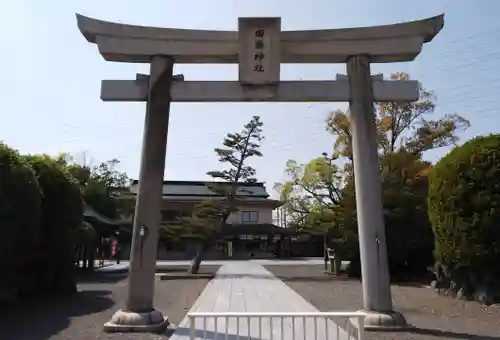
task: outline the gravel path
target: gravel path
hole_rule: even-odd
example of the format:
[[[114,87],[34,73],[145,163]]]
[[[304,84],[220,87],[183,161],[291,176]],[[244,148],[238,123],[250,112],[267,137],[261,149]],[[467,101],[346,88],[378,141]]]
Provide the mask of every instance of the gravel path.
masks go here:
[[[107,334],[102,332],[102,325],[109,320],[113,313],[124,305],[126,296],[126,277],[122,275],[111,275],[97,275],[80,281],[78,287],[79,293],[72,297],[21,305],[0,316],[0,340],[99,340],[103,339],[120,340],[161,340],[168,339],[167,333],[163,334],[125,334],[113,333]],[[194,279],[171,279],[163,281],[157,279],[155,285],[155,307],[169,317],[170,322],[178,324],[189,310],[208,282],[208,278]],[[202,266],[201,273],[215,273],[219,266]]]
[[[440,296],[428,288],[406,285],[392,285],[392,292],[395,309],[404,314],[408,322],[417,328],[411,332],[368,332],[367,339],[382,340],[431,340],[454,339],[491,340],[500,340],[500,305],[485,307],[473,302],[466,302]],[[325,275],[323,266],[295,266],[291,267],[279,266],[266,266],[266,268],[277,276],[293,289],[321,311],[356,310],[362,308],[362,295],[360,282],[355,280],[337,279]]]

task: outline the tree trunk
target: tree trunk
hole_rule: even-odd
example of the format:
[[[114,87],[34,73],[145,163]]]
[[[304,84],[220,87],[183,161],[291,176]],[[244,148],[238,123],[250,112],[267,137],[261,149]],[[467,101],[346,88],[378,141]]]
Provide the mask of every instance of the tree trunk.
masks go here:
[[[210,238],[203,240],[199,245],[195,256],[192,261],[189,269],[189,273],[192,274],[198,274],[201,264],[202,261],[206,251],[207,250],[209,249],[211,244],[212,244],[212,237],[210,237]]]
[[[84,260],[85,253],[84,255],[85,247],[85,246],[82,242],[80,245],[78,257],[78,266],[83,269],[84,264]],[[81,267],[80,265],[81,262]]]
[[[327,239],[327,235],[325,234],[323,235],[324,257],[324,267],[325,271],[328,271],[328,261],[329,263],[328,253],[327,249],[328,249]]]
[[[116,253],[115,255],[116,259],[116,263],[119,264],[120,264],[121,256],[121,244],[119,243],[117,243],[116,248]]]
[[[94,269],[95,261],[95,255],[96,251],[95,244],[93,243],[90,248],[89,259],[89,265],[88,267],[90,271],[93,271]]]
[[[195,257],[192,260],[191,264],[189,268],[189,273],[192,274],[198,274],[202,259],[203,253],[204,253],[203,248],[204,248],[204,244],[200,244],[198,247]]]
[[[82,254],[83,265],[82,269],[87,269],[87,246],[85,245],[83,245],[83,256]]]
[[[81,244],[82,243],[78,242],[76,247],[75,254],[75,264],[77,268],[80,268],[80,264]]]
[[[230,214],[230,211],[226,211],[222,216],[216,227],[201,243],[198,247],[197,252],[191,263],[189,270],[189,274],[198,274],[204,254],[210,247],[217,238],[217,230],[220,230],[221,226],[225,226]]]
[[[341,258],[339,252],[336,252],[334,259],[334,275],[336,276],[340,276],[341,272]]]
[[[280,236],[279,256],[277,257],[282,258],[284,255],[284,236],[282,233]]]

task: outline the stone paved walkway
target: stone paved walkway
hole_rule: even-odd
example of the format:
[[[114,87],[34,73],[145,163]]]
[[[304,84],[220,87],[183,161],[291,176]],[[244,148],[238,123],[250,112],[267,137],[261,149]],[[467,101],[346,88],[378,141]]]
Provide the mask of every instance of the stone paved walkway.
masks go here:
[[[222,266],[218,271],[215,278],[208,284],[189,312],[213,312],[294,312],[303,313],[318,312],[318,310],[261,265],[248,262],[239,262]],[[202,319],[196,319],[196,339],[226,339],[230,340],[243,339],[257,340],[261,339],[276,340],[280,339],[313,340],[351,340],[346,332],[329,319],[318,318],[316,332],[314,327],[315,321],[311,318],[306,319],[305,330],[302,318],[296,319],[286,318],[282,321],[278,318],[274,318],[272,324],[268,318],[261,318],[261,329],[259,333],[259,318],[253,318],[249,320],[245,317],[240,319],[239,327],[235,318],[228,319],[219,318],[216,325],[213,319],[207,319],[205,328]],[[187,315],[178,326],[171,340],[189,340],[189,322]],[[204,327],[208,332],[203,332]]]

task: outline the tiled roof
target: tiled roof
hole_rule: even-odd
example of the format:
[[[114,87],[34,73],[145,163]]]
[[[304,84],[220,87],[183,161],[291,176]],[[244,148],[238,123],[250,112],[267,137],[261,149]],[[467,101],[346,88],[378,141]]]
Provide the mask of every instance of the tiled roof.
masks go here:
[[[193,186],[197,186],[211,184],[227,184],[227,182],[219,181],[180,181],[168,180],[163,182],[164,185],[179,185],[184,186],[182,185]],[[265,183],[261,182],[258,182],[254,183],[241,183],[246,187],[264,187]],[[138,184],[138,180],[132,180],[132,185],[136,185]]]
[[[86,203],[84,203],[84,218],[92,218],[102,223],[110,225],[119,225],[123,223],[123,221],[119,220],[114,220],[107,217],[103,215],[96,211],[96,210]]]
[[[178,199],[180,196],[189,197],[193,197],[198,196],[204,198],[210,197],[214,198],[223,196],[221,195],[211,189],[210,186],[214,186],[228,183],[221,182],[175,181],[164,181],[163,188],[163,195],[165,198],[169,196],[174,196]],[[241,183],[237,191],[237,196],[244,198],[268,198],[269,196],[263,183],[255,183],[249,184],[245,183]],[[138,189],[138,182],[134,180],[130,188],[131,193],[136,194]]]

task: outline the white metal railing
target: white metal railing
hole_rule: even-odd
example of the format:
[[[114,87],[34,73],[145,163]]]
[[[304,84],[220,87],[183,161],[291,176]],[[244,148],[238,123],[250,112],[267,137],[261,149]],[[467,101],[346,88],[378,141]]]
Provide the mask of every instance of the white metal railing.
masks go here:
[[[358,340],[365,340],[364,325],[364,319],[366,314],[362,312],[324,312],[302,313],[274,313],[222,312],[202,313],[194,312],[188,314],[190,340],[201,339],[227,340],[260,339],[264,336],[270,340],[296,340],[317,339],[329,340],[346,339],[340,336],[341,331],[340,327],[337,323],[330,320],[331,317],[338,317],[347,319],[346,325],[347,339],[351,339],[351,336],[355,334]],[[292,320],[291,334],[285,338],[285,320]],[[235,319],[235,323],[236,330],[232,329],[233,334],[229,334],[228,324],[230,319]],[[274,337],[273,326],[276,326],[273,321],[279,321],[279,336]],[[196,319],[202,319],[203,326],[197,335]],[[246,319],[247,329],[240,331],[240,321]],[[269,320],[269,329],[263,329],[263,320]],[[219,318],[224,321],[223,329],[219,330],[218,323]],[[257,328],[251,328],[251,320],[257,319]],[[213,322],[213,327],[207,328],[207,319]],[[355,319],[357,322],[357,327],[351,325],[350,319]],[[318,320],[324,320],[322,327],[318,325]],[[300,330],[295,329],[297,324]],[[313,321],[305,323],[308,319]],[[333,324],[335,329],[331,329]],[[296,322],[297,319],[302,321]]]

